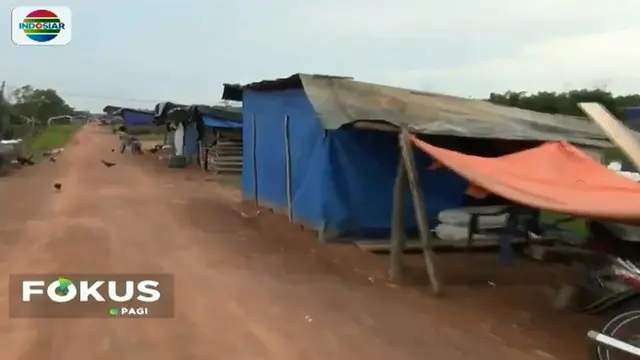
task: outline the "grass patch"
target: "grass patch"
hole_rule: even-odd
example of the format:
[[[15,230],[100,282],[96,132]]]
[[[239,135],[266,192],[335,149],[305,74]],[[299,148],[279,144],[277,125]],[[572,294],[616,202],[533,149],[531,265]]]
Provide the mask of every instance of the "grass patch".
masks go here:
[[[586,223],[584,218],[578,218],[572,221],[563,223],[559,225],[560,228],[569,231],[575,235],[581,237],[585,237],[587,234]],[[540,221],[543,223],[553,223],[558,220],[568,217],[568,215],[555,213],[552,212],[542,211],[540,217]]]
[[[612,148],[604,150],[604,155],[605,165],[614,160],[624,160],[628,161],[628,157],[624,153],[622,150],[617,147]]]
[[[82,125],[80,124],[69,124],[67,125],[53,125],[42,129],[32,136],[25,139],[25,145],[26,152],[31,154],[38,153],[64,147],[75,133]]]

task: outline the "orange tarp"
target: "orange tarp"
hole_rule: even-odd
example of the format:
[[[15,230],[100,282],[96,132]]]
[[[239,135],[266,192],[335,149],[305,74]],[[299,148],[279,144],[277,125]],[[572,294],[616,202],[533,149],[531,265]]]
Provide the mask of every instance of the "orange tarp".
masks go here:
[[[561,142],[548,142],[536,148],[496,158],[486,158],[468,155],[430,145],[413,136],[410,138],[418,148],[432,156],[437,162],[461,175],[475,186],[518,203],[537,208],[583,217],[629,223],[640,223],[640,184],[613,172],[570,144]]]

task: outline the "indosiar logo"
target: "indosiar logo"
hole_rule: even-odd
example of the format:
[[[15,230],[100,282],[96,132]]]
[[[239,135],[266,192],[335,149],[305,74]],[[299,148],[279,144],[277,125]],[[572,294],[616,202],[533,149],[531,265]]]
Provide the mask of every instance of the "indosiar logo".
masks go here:
[[[67,45],[71,40],[71,10],[66,7],[48,7],[48,8],[28,6],[13,8],[12,15],[12,39],[15,44],[20,45]]]

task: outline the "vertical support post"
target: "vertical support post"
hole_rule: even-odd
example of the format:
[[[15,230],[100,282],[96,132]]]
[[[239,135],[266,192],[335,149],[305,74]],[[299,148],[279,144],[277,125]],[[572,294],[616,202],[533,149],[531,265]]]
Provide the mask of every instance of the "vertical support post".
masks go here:
[[[165,129],[163,137],[163,145],[167,145],[168,143],[168,129],[166,125],[165,124]]]
[[[255,113],[252,113],[252,149],[253,179],[254,204],[257,211],[259,207],[258,192],[258,185],[257,162],[257,136],[256,121],[256,117]]]
[[[440,293],[440,286],[433,259],[433,254],[429,240],[430,235],[425,200],[420,186],[417,168],[415,161],[413,149],[409,137],[409,132],[407,127],[403,126],[399,136],[400,144],[402,155],[406,169],[413,201],[414,209],[417,219],[420,235],[420,240],[426,268],[429,278],[432,291],[436,295]]]
[[[293,222],[292,200],[291,167],[290,137],[289,131],[290,117],[289,115],[285,115],[284,124],[285,153],[285,167],[287,200],[287,204],[288,216],[289,222]]]
[[[206,170],[206,165],[204,160],[205,156],[205,152],[204,141],[202,140],[198,140],[197,144],[198,152],[198,162],[201,169],[201,171],[205,172]]]
[[[391,224],[391,244],[389,277],[392,282],[398,282],[402,277],[402,258],[406,240],[404,219],[405,213],[405,200],[407,189],[407,174],[402,154],[400,152],[396,177],[394,186],[392,215]]]

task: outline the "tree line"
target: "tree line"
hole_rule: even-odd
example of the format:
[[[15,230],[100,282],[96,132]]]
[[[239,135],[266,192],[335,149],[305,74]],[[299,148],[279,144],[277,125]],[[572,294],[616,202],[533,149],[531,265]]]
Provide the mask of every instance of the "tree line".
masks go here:
[[[487,101],[497,104],[502,105],[521,108],[551,114],[571,115],[575,116],[584,117],[584,114],[577,105],[579,102],[599,102],[620,119],[624,121],[624,109],[628,107],[640,106],[640,94],[619,95],[615,95],[604,89],[580,89],[563,92],[548,92],[544,91],[535,93],[508,91],[504,93],[491,93]]]
[[[53,117],[62,116],[74,116],[79,115],[79,112],[71,106],[59,95],[55,89],[39,89],[35,88],[30,85],[26,85],[9,92],[2,88],[0,90],[0,139],[8,139],[27,135],[29,131],[46,125],[48,119]]]
[[[620,119],[624,119],[623,109],[627,107],[640,106],[640,94],[616,95],[605,89],[578,89],[565,92],[555,92],[543,91],[535,93],[530,93],[519,91],[507,91],[503,93],[491,93],[486,101],[496,104],[526,109],[546,113],[578,116],[583,117],[584,115],[577,105],[581,102],[599,102]],[[23,130],[30,121],[33,129],[33,124],[45,126],[48,118],[65,115],[78,116],[85,112],[79,112],[71,106],[59,95],[55,89],[39,89],[26,85],[7,93],[0,88],[0,138],[10,138],[22,135]]]

